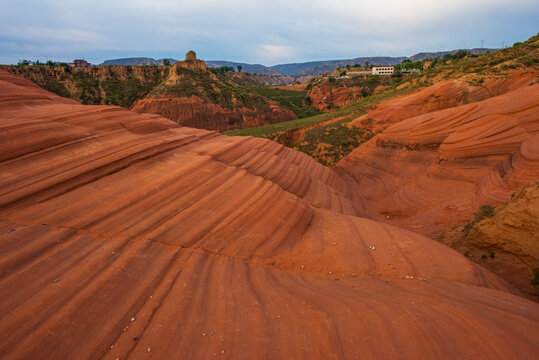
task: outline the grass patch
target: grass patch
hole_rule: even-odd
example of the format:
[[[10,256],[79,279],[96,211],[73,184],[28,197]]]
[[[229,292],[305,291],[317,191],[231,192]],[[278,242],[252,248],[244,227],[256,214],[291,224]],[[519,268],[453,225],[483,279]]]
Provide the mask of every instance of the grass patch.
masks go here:
[[[283,108],[290,110],[295,113],[298,118],[305,118],[320,114],[319,110],[311,106],[311,100],[305,91],[298,91],[283,89],[272,87],[257,86],[257,87],[250,88],[259,95],[274,101],[278,103]]]
[[[465,225],[462,231],[463,232],[465,237],[468,236],[469,233],[477,223],[486,218],[492,217],[495,213],[494,208],[490,205],[486,204],[481,206],[477,212],[475,212],[472,221],[471,221]]]

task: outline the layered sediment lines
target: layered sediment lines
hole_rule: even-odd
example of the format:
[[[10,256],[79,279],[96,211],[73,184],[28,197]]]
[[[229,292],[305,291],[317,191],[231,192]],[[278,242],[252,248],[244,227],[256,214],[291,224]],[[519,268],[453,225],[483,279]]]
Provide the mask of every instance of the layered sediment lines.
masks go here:
[[[341,86],[339,87],[333,86],[331,82],[327,82],[321,85],[313,87],[309,94],[312,101],[312,106],[322,111],[326,111],[336,107],[340,108],[357,102],[361,97],[361,90],[364,88],[360,86]]]
[[[509,200],[511,192],[539,178],[539,84],[518,89],[490,99],[409,118],[389,127],[382,133],[361,146],[337,164],[339,171],[353,176],[359,183],[364,205],[370,216],[388,221],[432,237],[437,237],[453,228],[465,224],[481,204],[499,204]]]
[[[209,103],[195,96],[188,98],[183,98],[164,96],[161,98],[150,98],[138,100],[131,108],[132,111],[139,113],[146,113],[157,114],[172,120],[181,125],[203,129],[222,131],[243,128],[254,127],[297,119],[297,117],[291,110],[283,109],[271,102],[267,111],[259,112],[255,109],[244,108],[236,109],[226,109],[216,104]]]
[[[539,180],[512,194],[509,202],[496,211],[496,214],[475,224],[466,237],[456,242],[454,248],[488,269],[508,280],[532,299],[539,301],[539,289],[537,288],[539,276]]]
[[[274,359],[435,358],[476,359],[538,358],[539,354],[539,305],[518,296],[507,283],[445,246],[406,230],[357,216],[365,211],[351,182],[303,154],[263,139],[225,137],[214,132],[182,127],[160,116],[136,114],[115,106],[84,106],[56,97],[19,78],[0,72],[0,294],[0,352],[3,358],[99,358]]]
[[[388,127],[403,120],[428,113],[475,102],[498,96],[534,83],[537,77],[537,72],[512,71],[504,77],[496,78],[478,78],[469,77],[468,81],[464,78],[457,80],[442,81],[414,92],[412,94],[384,101],[366,115],[355,120],[352,124],[358,126],[370,125],[375,132],[382,131]],[[476,84],[479,79],[481,80],[481,84]]]

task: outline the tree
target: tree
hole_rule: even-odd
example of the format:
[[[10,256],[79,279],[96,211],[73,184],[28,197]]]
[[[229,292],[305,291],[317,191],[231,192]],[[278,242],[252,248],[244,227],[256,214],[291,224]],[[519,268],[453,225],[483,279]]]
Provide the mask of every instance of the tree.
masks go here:
[[[169,59],[163,59],[163,65],[166,66],[170,66],[171,64]]]
[[[237,65],[238,72],[242,73],[241,72],[242,70],[242,66],[241,65]]]

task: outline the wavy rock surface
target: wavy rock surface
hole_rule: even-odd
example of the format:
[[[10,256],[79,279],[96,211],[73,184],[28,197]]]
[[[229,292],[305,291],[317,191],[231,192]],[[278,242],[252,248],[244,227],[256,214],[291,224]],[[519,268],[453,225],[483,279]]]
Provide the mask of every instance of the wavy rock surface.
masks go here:
[[[156,115],[141,115],[113,106],[83,106],[47,93],[27,81],[0,71],[0,294],[0,353],[5,358],[107,358],[271,359],[438,358],[473,359],[537,358],[539,354],[539,305],[515,295],[507,283],[450,249],[420,235],[393,226],[358,217],[362,212],[352,183],[304,155],[264,139],[223,137],[214,132],[183,127]]]
[[[429,113],[404,120],[392,126],[354,151],[338,163],[339,172],[352,175],[359,183],[365,208],[372,217],[386,220],[428,236],[435,237],[467,221],[481,204],[498,204],[509,200],[511,192],[539,178],[539,84],[522,88],[482,101]]]
[[[430,86],[416,91],[408,95],[384,101],[366,115],[355,120],[352,124],[356,126],[370,125],[375,132],[382,131],[388,127],[401,121],[412,117],[484,100],[533,84],[537,78],[537,72],[512,71],[511,73],[499,78],[486,78],[481,85],[472,86],[463,79],[442,81]],[[476,79],[470,78],[469,81],[473,83]]]
[[[539,301],[539,287],[537,283],[539,279],[539,181],[536,182],[513,193],[509,202],[499,209],[493,217],[487,218],[475,224],[467,236],[453,244],[454,248],[488,269],[508,280],[524,293],[529,295],[532,300]]]

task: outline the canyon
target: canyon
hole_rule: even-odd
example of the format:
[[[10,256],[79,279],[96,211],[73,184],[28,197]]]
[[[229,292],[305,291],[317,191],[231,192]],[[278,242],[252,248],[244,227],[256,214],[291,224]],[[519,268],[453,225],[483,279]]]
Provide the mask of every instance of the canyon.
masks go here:
[[[537,99],[537,84],[479,102],[441,111],[458,113],[455,120],[447,114],[442,124],[426,114],[395,124],[332,171],[304,154],[266,139],[223,136],[216,132],[185,127],[156,114],[138,114],[113,105],[88,106],[51,94],[27,80],[0,70],[0,241],[0,290],[7,295],[0,299],[0,353],[7,358],[209,358],[238,359],[327,358],[423,358],[488,359],[538,358],[539,304],[519,296],[519,291],[497,276],[444,245],[404,228],[424,215],[423,194],[408,192],[419,205],[411,207],[413,215],[394,224],[370,219],[379,216],[376,200],[365,197],[366,188],[386,204],[384,193],[373,181],[359,175],[361,160],[374,156],[378,170],[370,178],[387,173],[387,164],[397,168],[393,155],[383,164],[375,155],[389,148],[409,147],[399,163],[407,164],[420,157],[437,174],[446,163],[448,172],[457,173],[464,147],[494,169],[467,171],[485,189],[524,182],[516,173],[536,169],[537,142],[531,117],[535,108],[529,99]],[[511,136],[490,140],[481,126],[493,107],[502,115],[490,116],[492,122],[506,114],[519,115],[509,123]],[[427,122],[435,122],[436,153],[422,130]],[[477,204],[483,200],[471,189],[460,197]],[[431,182],[427,176],[425,186],[451,188],[452,182]],[[499,149],[497,156],[484,155],[486,147]],[[381,182],[391,189],[392,182],[380,176]],[[468,127],[472,130],[464,138],[459,131]],[[433,217],[444,209],[433,207]],[[388,215],[398,215],[390,206]],[[493,191],[502,198],[505,192]]]

